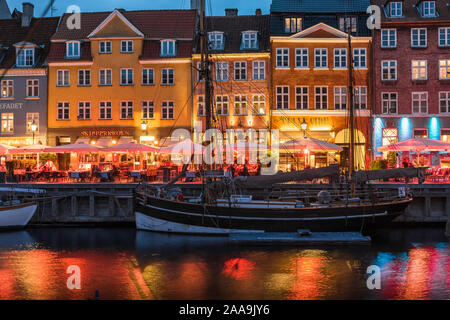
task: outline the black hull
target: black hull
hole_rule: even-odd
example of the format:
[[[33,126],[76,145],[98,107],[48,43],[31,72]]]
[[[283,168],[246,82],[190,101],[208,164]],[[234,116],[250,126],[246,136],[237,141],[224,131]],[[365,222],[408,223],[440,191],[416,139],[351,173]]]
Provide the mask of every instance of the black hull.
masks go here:
[[[137,199],[135,206],[136,213],[155,219],[161,224],[165,222],[196,227],[205,227],[213,232],[204,231],[192,232],[193,233],[214,233],[214,230],[231,230],[277,232],[295,232],[299,229],[308,229],[312,231],[358,231],[371,229],[384,226],[403,213],[412,199],[399,200],[381,204],[371,205],[356,205],[336,207],[283,209],[260,209],[207,206],[173,201],[151,197],[147,197],[147,203]],[[187,233],[174,227],[158,228],[141,227],[137,221],[137,227],[146,230]]]

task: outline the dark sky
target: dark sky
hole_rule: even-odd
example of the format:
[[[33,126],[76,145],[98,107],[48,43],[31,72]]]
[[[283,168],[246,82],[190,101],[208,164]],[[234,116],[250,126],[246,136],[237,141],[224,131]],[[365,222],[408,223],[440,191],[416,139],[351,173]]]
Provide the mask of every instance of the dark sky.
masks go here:
[[[122,8],[126,10],[155,9],[187,9],[190,5],[190,0],[54,0],[56,10],[53,15],[60,15],[65,12],[67,7],[71,5],[76,5],[80,7],[82,12],[87,11],[110,11],[116,8]],[[254,14],[256,8],[261,8],[265,14],[268,14],[271,0],[206,0],[207,4],[207,14],[211,16],[211,8],[213,15],[224,15],[224,8],[239,8],[239,14]],[[32,2],[35,6],[35,15],[40,17],[50,1],[48,0],[6,0],[11,11],[15,8],[22,9],[22,2]]]

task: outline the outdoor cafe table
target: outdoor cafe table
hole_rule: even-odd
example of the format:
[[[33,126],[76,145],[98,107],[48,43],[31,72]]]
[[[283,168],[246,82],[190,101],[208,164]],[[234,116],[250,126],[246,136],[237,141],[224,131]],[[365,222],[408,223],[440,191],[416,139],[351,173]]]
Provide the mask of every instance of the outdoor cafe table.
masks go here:
[[[85,171],[79,170],[81,171],[69,171],[69,174],[71,179],[84,180],[88,177],[89,173],[89,171]]]

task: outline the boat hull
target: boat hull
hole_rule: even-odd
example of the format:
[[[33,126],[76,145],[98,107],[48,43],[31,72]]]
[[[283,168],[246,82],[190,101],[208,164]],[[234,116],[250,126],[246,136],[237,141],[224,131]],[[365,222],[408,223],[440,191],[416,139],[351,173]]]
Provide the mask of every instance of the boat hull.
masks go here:
[[[147,197],[147,201],[137,200],[135,205],[136,221],[137,229],[151,231],[196,234],[218,234],[225,235],[240,232],[295,232],[300,229],[308,229],[312,231],[358,231],[372,229],[377,227],[384,226],[398,216],[402,214],[412,199],[401,200],[383,204],[371,205],[354,205],[335,207],[326,207],[279,209],[261,208],[257,209],[209,206],[172,201],[153,197]]]
[[[20,229],[25,227],[29,222],[33,216],[37,208],[37,203],[26,203],[10,206],[0,208],[0,229]]]

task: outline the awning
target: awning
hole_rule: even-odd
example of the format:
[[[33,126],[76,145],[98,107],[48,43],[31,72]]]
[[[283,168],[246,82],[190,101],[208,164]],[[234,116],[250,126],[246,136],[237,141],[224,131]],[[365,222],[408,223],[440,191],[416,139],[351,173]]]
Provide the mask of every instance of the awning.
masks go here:
[[[82,137],[81,137],[77,139],[75,143],[78,144],[78,143],[82,143],[89,144],[90,142],[90,138]]]
[[[126,144],[134,142],[134,138],[131,136],[124,136],[120,137],[117,143],[118,144]]]

